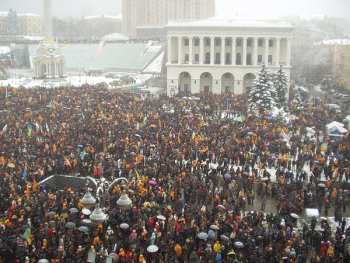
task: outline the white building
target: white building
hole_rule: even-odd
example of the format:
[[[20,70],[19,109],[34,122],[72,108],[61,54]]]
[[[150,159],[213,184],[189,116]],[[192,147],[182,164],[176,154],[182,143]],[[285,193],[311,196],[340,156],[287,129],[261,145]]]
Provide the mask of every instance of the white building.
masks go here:
[[[151,26],[154,27],[165,26],[170,21],[174,21],[186,19],[203,19],[211,17],[215,15],[215,0],[122,0],[122,15],[123,19],[122,24],[122,33],[132,38],[137,37],[136,30],[139,27],[147,27]]]
[[[231,92],[237,94],[242,94],[255,78],[262,65],[266,65],[268,71],[275,72],[282,66],[290,79],[290,70],[292,25],[275,21],[271,22],[257,21],[208,19],[202,21],[170,23],[167,27],[168,47],[167,70],[167,95],[172,96],[179,93],[190,94],[197,94],[203,92],[211,92],[215,94],[221,94],[225,92]]]
[[[37,50],[37,54],[32,58],[34,78],[38,79],[42,79],[51,78],[49,79],[62,78],[64,75],[64,57],[61,52],[60,48],[59,48],[57,43],[56,43],[51,40],[47,40],[41,42]]]

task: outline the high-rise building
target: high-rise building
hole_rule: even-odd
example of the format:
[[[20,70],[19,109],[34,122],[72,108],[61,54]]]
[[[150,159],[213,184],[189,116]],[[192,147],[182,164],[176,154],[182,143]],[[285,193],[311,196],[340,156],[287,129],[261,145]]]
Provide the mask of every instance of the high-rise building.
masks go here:
[[[51,7],[51,0],[43,0],[43,23],[44,21],[43,27],[44,35],[47,37],[51,37],[52,35],[52,24]]]
[[[215,0],[123,0],[122,3],[123,29],[123,33],[131,37],[136,37],[136,27],[152,26],[157,27],[166,25],[169,21],[190,20],[195,20],[208,18],[215,15]]]

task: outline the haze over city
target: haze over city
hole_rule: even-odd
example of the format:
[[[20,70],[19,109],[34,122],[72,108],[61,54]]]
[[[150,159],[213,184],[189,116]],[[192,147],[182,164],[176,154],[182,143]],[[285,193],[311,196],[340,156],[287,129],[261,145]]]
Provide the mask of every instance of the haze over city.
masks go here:
[[[284,0],[267,0],[263,1],[259,0],[217,0],[217,16],[222,17],[231,17],[236,16],[252,18],[267,18],[283,16],[295,16],[310,17],[322,15],[340,17],[347,17],[350,9],[350,1],[346,0],[296,0],[292,1]],[[121,11],[121,0],[74,0],[62,0],[58,1],[53,1],[53,12],[55,16],[63,17],[72,16],[82,16],[100,14],[119,14]],[[41,4],[42,0],[1,0],[0,5],[0,10],[7,10],[11,8],[15,9],[20,12],[26,12],[41,13]]]

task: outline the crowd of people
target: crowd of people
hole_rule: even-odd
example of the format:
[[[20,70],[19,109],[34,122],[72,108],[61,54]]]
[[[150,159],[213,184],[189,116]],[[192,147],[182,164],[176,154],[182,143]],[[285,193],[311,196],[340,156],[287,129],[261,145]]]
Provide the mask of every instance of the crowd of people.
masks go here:
[[[12,89],[10,98],[0,98],[0,262],[37,262],[41,259],[57,262],[73,263],[84,262],[238,262],[348,262],[350,258],[350,230],[346,217],[349,185],[350,135],[333,138],[328,136],[325,130],[326,123],[344,117],[330,112],[321,103],[315,107],[303,105],[304,109],[290,105],[289,118],[272,118],[267,114],[261,117],[246,114],[244,97],[231,95],[176,98],[145,99],[138,95],[88,86],[82,88],[32,89]],[[68,185],[62,190],[39,182],[56,173],[83,177],[90,176],[97,180],[104,178],[110,182],[119,177],[127,177],[128,185],[115,185],[107,195],[102,205],[109,218],[102,224],[93,224],[80,201],[87,188]],[[317,208],[324,217],[303,222],[304,208]],[[127,191],[132,203],[130,209],[120,208],[116,202],[123,191]],[[309,135],[307,127],[313,127],[315,134]],[[327,219],[334,215],[335,226]]]

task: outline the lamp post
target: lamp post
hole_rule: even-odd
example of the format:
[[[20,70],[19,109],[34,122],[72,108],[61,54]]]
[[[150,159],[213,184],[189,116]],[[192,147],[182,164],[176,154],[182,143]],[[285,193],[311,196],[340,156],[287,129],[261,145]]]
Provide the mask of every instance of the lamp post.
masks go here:
[[[123,182],[127,185],[128,181],[126,178],[122,177],[116,179],[111,183],[104,178],[103,178],[97,183],[97,187],[96,191],[97,201],[94,197],[88,187],[86,193],[80,201],[84,207],[89,208],[95,207],[90,216],[91,221],[96,224],[100,224],[106,221],[108,218],[107,214],[105,214],[100,206],[101,203],[104,203],[105,196],[112,188],[116,184]],[[117,205],[122,209],[126,209],[130,208],[132,204],[132,200],[128,196],[126,191],[123,191],[120,197],[117,201]]]
[[[89,208],[94,207],[96,204],[96,200],[91,193],[89,189],[90,188],[88,188],[86,193],[85,193],[83,197],[80,201],[80,202],[84,207]]]

